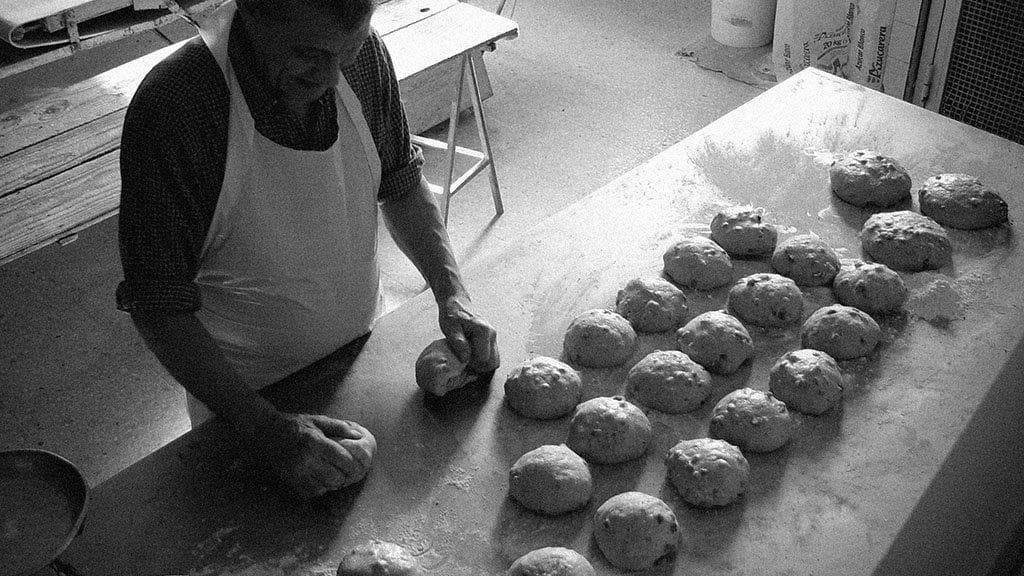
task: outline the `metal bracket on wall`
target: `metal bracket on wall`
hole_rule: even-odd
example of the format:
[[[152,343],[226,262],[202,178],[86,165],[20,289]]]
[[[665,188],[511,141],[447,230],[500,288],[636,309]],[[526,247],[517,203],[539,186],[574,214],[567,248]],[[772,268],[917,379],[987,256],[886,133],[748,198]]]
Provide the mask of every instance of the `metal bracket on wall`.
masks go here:
[[[70,9],[63,12],[62,15],[63,22],[68,34],[71,45],[71,49],[73,52],[78,51],[81,47],[81,39],[79,34],[77,17],[74,9]]]

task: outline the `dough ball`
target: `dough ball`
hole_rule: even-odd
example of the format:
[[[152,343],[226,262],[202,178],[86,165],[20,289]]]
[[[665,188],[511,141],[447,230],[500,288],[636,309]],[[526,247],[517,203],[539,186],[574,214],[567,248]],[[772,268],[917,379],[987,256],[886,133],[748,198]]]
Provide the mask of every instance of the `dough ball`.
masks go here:
[[[377,444],[375,438],[369,430],[354,422],[346,421],[350,427],[354,429],[362,435],[359,439],[343,438],[333,438],[338,444],[348,451],[359,464],[361,468],[361,472],[358,476],[350,477],[348,483],[350,484],[358,482],[362,480],[370,470],[377,448]]]
[[[632,367],[625,378],[628,395],[644,405],[663,412],[678,414],[692,411],[707,399],[711,392],[712,383],[711,376],[707,370],[684,353],[678,350],[653,351]]]
[[[657,277],[631,279],[617,295],[616,311],[630,322],[637,332],[653,333],[674,330],[685,321],[688,308],[686,303],[687,299],[683,291],[668,281]]]
[[[506,379],[504,386],[505,400],[511,409],[523,416],[536,419],[551,419],[566,415],[580,402],[583,387],[580,375],[574,368],[554,358],[539,356],[522,363],[511,370]]]
[[[415,362],[415,376],[418,387],[436,396],[442,396],[451,391],[462,387],[475,381],[477,375],[468,369],[466,364],[459,359],[448,345],[446,339],[442,338],[431,342],[421,353]]]
[[[769,388],[774,396],[785,403],[787,407],[806,414],[820,415],[839,403],[843,394],[843,380],[838,364],[830,355],[822,351],[810,349],[801,349],[785,353],[771,368],[769,376]]]
[[[839,303],[861,309],[869,313],[889,313],[898,312],[908,300],[908,288],[899,274],[884,264],[856,261],[841,268],[833,282],[833,291]]]
[[[915,272],[940,268],[951,261],[952,249],[947,233],[938,223],[926,216],[910,211],[874,213],[865,223],[861,232],[862,249],[876,261],[896,270]]]
[[[702,236],[690,236],[675,243],[663,254],[664,271],[667,276],[678,285],[701,290],[711,290],[731,283],[733,270],[731,259],[726,251],[715,242]]]
[[[576,551],[560,547],[545,547],[527,553],[515,560],[508,570],[505,576],[595,576],[596,572],[588,560]]]
[[[978,178],[965,174],[940,174],[927,179],[918,192],[921,213],[933,219],[940,224],[953,228],[971,230],[992,227],[1008,221],[1008,206],[1001,196],[984,185]]]
[[[741,388],[728,394],[721,399],[712,410],[708,434],[713,438],[721,439],[735,445],[744,451],[757,452],[769,452],[780,448],[790,440],[793,430],[793,423],[789,412],[785,404],[770,393],[750,388]]]
[[[872,352],[881,339],[880,327],[872,317],[860,309],[840,304],[835,304],[817,309],[806,321],[801,328],[801,340],[803,348],[811,348],[825,352],[837,360],[846,360],[864,356]]]
[[[669,450],[665,459],[668,480],[683,499],[693,505],[703,507],[724,506],[738,499],[747,489],[749,474],[749,464],[739,448],[723,440],[708,438],[683,440]]]
[[[594,518],[594,536],[599,548],[609,562],[620,569],[629,570],[641,570],[651,567],[659,559],[676,551],[679,539],[679,528],[674,512],[662,499],[639,492],[631,491],[618,494],[610,498],[597,509]]]
[[[782,275],[793,279],[799,286],[825,286],[830,284],[840,268],[839,258],[835,250],[825,242],[815,235],[807,234],[793,236],[779,243],[772,256],[771,263],[775,271]]]
[[[604,309],[593,309],[584,312],[572,320],[564,336],[564,351],[567,361],[581,366],[596,368],[616,366],[626,361],[634,352],[636,345],[636,332],[628,320],[616,312]]]
[[[400,545],[388,542],[374,540],[367,543],[359,545],[352,549],[343,556],[337,571],[337,576],[423,576],[425,573],[419,564],[416,558]]]
[[[831,189],[836,196],[849,203],[859,207],[871,205],[882,207],[892,206],[910,197],[911,179],[908,172],[893,159],[870,150],[855,150],[832,162],[829,171]]]
[[[571,419],[566,443],[569,448],[590,462],[602,464],[615,464],[638,458],[644,454],[652,439],[652,426],[646,414],[638,407],[620,396],[613,397],[597,397],[579,404],[576,408]]]
[[[708,311],[694,318],[676,332],[676,342],[678,349],[712,373],[725,374],[733,373],[754,354],[753,341],[748,331],[738,319],[722,311]]]
[[[711,223],[711,239],[718,243],[730,256],[744,258],[761,256],[771,254],[775,248],[778,234],[775,226],[763,222],[761,212],[749,206],[731,206],[720,211],[713,219]]]
[[[730,289],[727,300],[727,308],[730,313],[743,321],[758,326],[768,328],[798,324],[803,318],[803,294],[794,280],[778,274],[766,273],[757,273],[741,279]]]
[[[522,455],[510,468],[509,477],[510,495],[523,506],[533,511],[549,515],[556,515],[581,508],[590,500],[593,490],[592,478],[586,461],[565,445],[544,445]]]

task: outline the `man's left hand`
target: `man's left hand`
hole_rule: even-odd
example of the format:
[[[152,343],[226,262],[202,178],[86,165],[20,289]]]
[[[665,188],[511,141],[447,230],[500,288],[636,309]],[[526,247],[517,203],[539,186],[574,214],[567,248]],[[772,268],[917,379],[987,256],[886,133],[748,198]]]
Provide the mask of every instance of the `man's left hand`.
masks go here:
[[[496,331],[490,324],[470,311],[468,298],[452,296],[439,305],[439,325],[451,349],[472,371],[482,374],[495,371],[501,363],[496,345]]]

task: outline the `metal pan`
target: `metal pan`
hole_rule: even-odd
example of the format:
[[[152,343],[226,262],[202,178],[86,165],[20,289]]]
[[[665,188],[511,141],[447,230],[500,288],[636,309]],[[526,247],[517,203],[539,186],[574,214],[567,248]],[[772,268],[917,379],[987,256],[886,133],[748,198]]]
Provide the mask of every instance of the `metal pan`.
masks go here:
[[[0,576],[27,576],[44,569],[62,553],[79,531],[86,511],[89,488],[80,471],[71,463],[58,455],[42,450],[12,450],[0,452]]]

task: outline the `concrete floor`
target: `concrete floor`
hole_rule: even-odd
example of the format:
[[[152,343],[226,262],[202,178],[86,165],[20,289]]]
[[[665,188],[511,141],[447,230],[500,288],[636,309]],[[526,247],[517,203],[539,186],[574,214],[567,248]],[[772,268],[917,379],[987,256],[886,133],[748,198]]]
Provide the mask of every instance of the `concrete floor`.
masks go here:
[[[675,53],[707,31],[711,0],[563,0],[559,2],[517,1],[512,16],[522,28],[519,39],[503,43],[485,59],[495,94],[484,102],[506,213],[495,219],[485,177],[469,185],[453,199],[449,229],[460,262],[466,264],[516,239],[518,232],[594,190],[760,93],[760,89],[701,68]],[[79,466],[94,486],[189,430],[182,391],[145,348],[126,315],[114,310],[113,290],[122,276],[116,248],[116,217],[85,230],[75,243],[45,248],[0,268],[0,449],[41,448],[59,453]],[[172,25],[163,34],[147,33],[0,82],[0,112],[183,37],[191,31]],[[386,299],[391,307],[423,290],[423,281],[388,240],[383,243]],[[429,156],[428,176],[437,182],[439,157]],[[468,136],[474,135],[471,116],[459,122]],[[469,277],[470,288],[488,279]],[[473,0],[488,9],[495,3]]]

